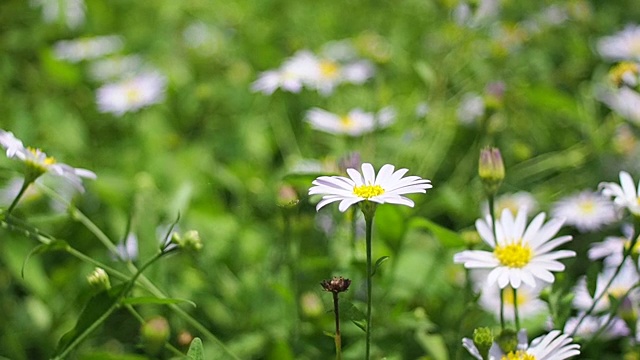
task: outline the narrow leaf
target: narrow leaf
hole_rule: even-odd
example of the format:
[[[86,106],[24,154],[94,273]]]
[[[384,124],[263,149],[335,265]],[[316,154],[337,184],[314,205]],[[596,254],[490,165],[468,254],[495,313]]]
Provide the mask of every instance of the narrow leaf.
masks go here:
[[[383,256],[378,259],[373,267],[372,273],[369,275],[372,276],[376,273],[377,270],[382,264],[383,263],[389,259],[389,256]]]
[[[587,270],[586,278],[587,288],[589,294],[593,299],[597,295],[595,295],[597,287],[598,274],[601,272],[601,266],[598,266],[598,263],[593,263]]]
[[[447,248],[451,248],[460,247],[465,245],[463,238],[457,233],[439,225],[427,219],[417,217],[410,220],[410,227],[421,228],[431,231],[434,236],[440,240],[441,244]]]
[[[68,243],[62,240],[54,240],[46,244],[37,245],[33,250],[29,252],[24,260],[21,270],[21,275],[24,279],[24,270],[26,265],[28,261],[32,256],[48,252],[55,251],[66,251],[69,247]]]
[[[204,354],[203,345],[201,339],[197,337],[195,337],[192,341],[189,348],[187,355],[188,360],[204,360]]]

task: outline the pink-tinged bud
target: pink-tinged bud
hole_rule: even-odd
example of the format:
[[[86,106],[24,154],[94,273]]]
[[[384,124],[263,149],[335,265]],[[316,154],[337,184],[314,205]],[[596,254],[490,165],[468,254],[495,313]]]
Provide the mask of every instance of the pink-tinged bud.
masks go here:
[[[170,328],[167,320],[164,317],[158,316],[150,319],[142,325],[141,332],[141,337],[144,348],[149,355],[158,355],[163,348],[170,335]]]
[[[479,175],[485,187],[485,191],[489,194],[495,194],[505,176],[505,170],[503,161],[499,149],[488,147],[481,150],[479,161]]]

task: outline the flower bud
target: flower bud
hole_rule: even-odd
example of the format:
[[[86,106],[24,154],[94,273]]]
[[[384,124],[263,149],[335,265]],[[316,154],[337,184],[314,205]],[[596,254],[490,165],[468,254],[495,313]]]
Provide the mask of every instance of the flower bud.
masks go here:
[[[351,279],[345,279],[342,277],[334,277],[330,280],[322,280],[321,285],[325,291],[336,293],[347,291],[351,283]]]
[[[295,207],[299,203],[299,199],[297,194],[295,190],[292,186],[288,185],[281,185],[278,191],[277,205],[284,209],[289,209]]]
[[[111,288],[109,277],[107,273],[106,273],[104,269],[98,267],[89,275],[87,276],[87,280],[91,286],[98,290],[105,290]]]
[[[502,351],[506,354],[513,352],[517,350],[518,342],[518,338],[516,332],[510,329],[504,329],[497,338],[496,341]]]
[[[172,234],[170,242],[177,245],[181,249],[196,251],[196,252],[202,249],[203,245],[200,237],[198,231],[194,230],[190,230],[185,233],[181,235],[176,232]]]
[[[491,195],[495,194],[505,176],[505,170],[502,158],[499,149],[487,147],[481,150],[479,161],[479,175],[483,183],[486,192]]]
[[[474,329],[473,338],[473,342],[476,347],[481,355],[483,359],[488,358],[488,354],[490,349],[493,344],[493,335],[491,329],[487,327],[482,327]]]
[[[149,355],[157,355],[163,348],[170,335],[170,328],[166,319],[160,315],[147,321],[142,325],[141,332],[141,337],[144,349]]]

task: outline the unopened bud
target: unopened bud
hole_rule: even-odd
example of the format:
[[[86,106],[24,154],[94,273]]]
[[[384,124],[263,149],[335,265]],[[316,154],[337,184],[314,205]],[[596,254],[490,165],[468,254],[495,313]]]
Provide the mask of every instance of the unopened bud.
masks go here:
[[[487,147],[481,150],[479,161],[479,175],[483,183],[486,192],[491,195],[495,194],[505,176],[505,169],[501,154],[499,150],[500,149]]]
[[[489,358],[488,355],[490,349],[493,344],[493,334],[490,328],[486,327],[481,327],[474,330],[473,336],[473,340],[474,344],[483,358]]]
[[[87,276],[87,280],[91,286],[99,290],[105,290],[111,288],[109,277],[104,269],[98,267],[89,275]]]
[[[142,326],[141,331],[141,335],[143,346],[146,352],[151,355],[157,355],[164,346],[170,335],[170,327],[165,317],[157,316],[145,322]]]
[[[504,329],[497,338],[496,341],[502,351],[506,354],[513,352],[517,350],[518,340],[516,332],[510,329]]]
[[[202,249],[203,245],[200,237],[198,231],[194,230],[190,230],[185,233],[181,235],[176,232],[173,233],[171,237],[171,243],[175,244],[181,249],[193,251],[198,251]]]

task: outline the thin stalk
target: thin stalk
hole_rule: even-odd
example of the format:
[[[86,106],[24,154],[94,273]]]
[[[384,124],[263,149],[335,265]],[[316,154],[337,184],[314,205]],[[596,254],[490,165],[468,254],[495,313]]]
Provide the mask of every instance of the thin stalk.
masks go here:
[[[366,318],[367,316],[366,333],[366,354],[365,358],[366,360],[370,359],[371,330],[372,308],[372,234],[373,214],[367,214],[365,211],[366,233],[366,269],[367,279],[366,283],[367,287],[367,311]]]
[[[17,195],[12,202],[7,210],[7,216],[11,214],[13,210],[20,200],[29,186],[33,181],[31,180],[32,181],[28,180],[25,176],[25,178],[21,187]]]
[[[517,333],[520,329],[520,324],[518,307],[517,290],[516,288],[512,288],[513,294],[514,314],[516,330]]]
[[[338,292],[333,292],[334,311],[335,315],[335,323],[336,331],[334,339],[336,348],[336,360],[342,360],[341,349],[341,337],[340,328],[339,305]]]
[[[494,238],[494,243],[498,244],[497,243],[496,221],[495,208],[495,194],[488,194],[488,202],[489,212],[491,220],[492,233]],[[504,331],[505,329],[504,306],[504,289],[500,289],[500,318],[501,330]]]
[[[501,330],[503,331],[505,330],[505,326],[504,307],[504,289],[500,289],[500,320]]]

